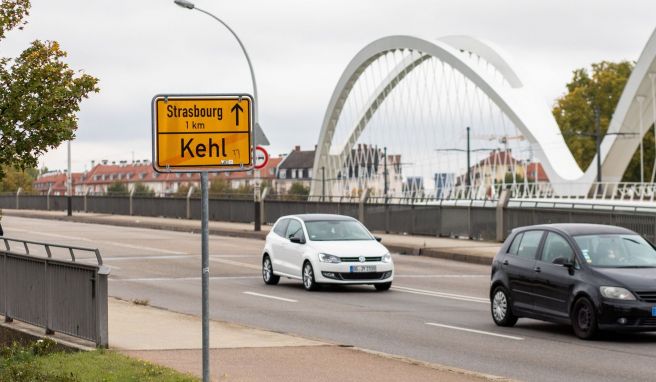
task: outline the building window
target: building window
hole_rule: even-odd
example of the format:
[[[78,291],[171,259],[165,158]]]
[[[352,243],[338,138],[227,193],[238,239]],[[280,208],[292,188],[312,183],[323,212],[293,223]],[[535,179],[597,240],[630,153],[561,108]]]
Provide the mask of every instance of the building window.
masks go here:
[[[286,177],[286,169],[280,169],[279,173],[279,177],[282,179],[285,179]]]
[[[293,179],[297,178],[296,177],[296,171],[298,170],[294,169],[291,169],[291,176],[289,176]]]
[[[306,169],[303,169],[303,175],[302,177],[307,179],[309,177],[308,174],[309,176],[309,171],[306,167]]]

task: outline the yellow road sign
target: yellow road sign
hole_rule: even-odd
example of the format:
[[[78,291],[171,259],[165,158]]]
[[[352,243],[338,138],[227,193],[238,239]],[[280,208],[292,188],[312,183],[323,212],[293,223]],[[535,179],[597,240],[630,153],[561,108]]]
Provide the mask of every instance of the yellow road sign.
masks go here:
[[[173,96],[159,95],[154,97],[152,102],[153,116],[153,165],[156,171],[161,172],[228,171],[248,170],[252,168],[253,148],[252,141],[252,98],[248,95],[197,95]]]

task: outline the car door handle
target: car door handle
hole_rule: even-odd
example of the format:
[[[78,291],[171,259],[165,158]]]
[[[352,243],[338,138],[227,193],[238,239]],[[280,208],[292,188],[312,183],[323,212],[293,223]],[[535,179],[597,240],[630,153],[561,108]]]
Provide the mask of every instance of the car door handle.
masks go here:
[[[542,272],[541,271],[541,268],[539,266],[535,266],[537,267],[534,267],[534,271],[538,273]]]
[[[509,264],[508,260],[504,260],[502,264],[504,265],[508,265]]]

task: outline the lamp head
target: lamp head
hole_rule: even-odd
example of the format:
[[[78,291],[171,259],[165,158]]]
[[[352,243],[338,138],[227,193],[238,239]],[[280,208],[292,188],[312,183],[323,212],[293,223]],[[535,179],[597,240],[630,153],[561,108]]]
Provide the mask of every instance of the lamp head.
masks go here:
[[[174,3],[181,7],[189,9],[194,9],[195,7],[196,6],[192,3],[186,0],[174,0]]]

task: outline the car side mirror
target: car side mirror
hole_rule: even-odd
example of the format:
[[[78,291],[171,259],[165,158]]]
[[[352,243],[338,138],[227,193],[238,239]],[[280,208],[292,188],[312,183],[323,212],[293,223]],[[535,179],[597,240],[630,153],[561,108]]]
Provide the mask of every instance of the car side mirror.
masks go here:
[[[298,244],[304,244],[305,242],[302,238],[296,237],[292,237],[288,240],[290,240],[290,242]]]
[[[374,236],[375,240],[379,242],[382,242],[382,237],[380,237]]]
[[[552,262],[552,263],[557,265],[561,265],[568,268],[572,268],[574,267],[574,263],[569,259],[564,257],[556,257]]]

